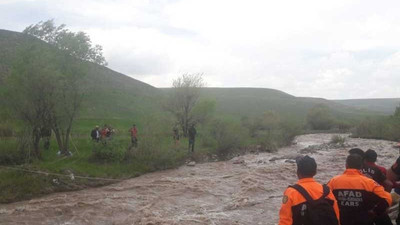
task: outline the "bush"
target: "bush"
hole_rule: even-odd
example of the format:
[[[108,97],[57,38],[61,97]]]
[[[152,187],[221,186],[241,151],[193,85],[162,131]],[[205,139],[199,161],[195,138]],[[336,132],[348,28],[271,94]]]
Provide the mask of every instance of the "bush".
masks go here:
[[[0,164],[3,165],[11,165],[21,164],[27,161],[27,157],[28,155],[26,150],[18,148],[18,146],[14,139],[12,140],[2,141],[0,145]]]
[[[276,128],[272,130],[267,130],[259,132],[257,137],[258,143],[261,147],[262,150],[268,152],[275,152],[279,147],[290,145],[294,139],[296,135],[300,134],[300,130],[296,125],[288,123],[282,123]]]
[[[97,142],[93,142],[93,152],[92,157],[95,161],[108,162],[119,162],[123,161],[124,157],[127,147],[121,140],[115,139],[111,139],[106,142],[107,143]]]
[[[300,134],[300,126],[294,121],[283,120],[279,114],[273,111],[267,111],[260,117],[253,118],[252,120],[246,119],[242,119],[243,126],[248,127],[250,134],[250,136],[256,140],[257,144],[261,146],[261,150],[265,151],[270,152],[276,151],[279,147],[285,146],[291,144],[296,135]]]
[[[247,135],[244,131],[240,124],[230,121],[226,121],[217,119],[210,124],[211,128],[210,132],[215,141],[216,147],[216,151],[217,155],[221,160],[226,158],[237,149],[238,149],[242,146],[244,137]]]
[[[328,106],[321,104],[319,104],[310,109],[310,110],[307,115],[307,124],[311,129],[316,130],[328,130],[332,128],[334,124],[334,120],[331,114],[330,110]]]
[[[352,134],[353,137],[373,138],[380,139],[384,139],[385,137],[384,133],[385,133],[386,128],[385,127],[388,123],[385,119],[367,118],[366,119],[362,121],[353,129]]]
[[[12,127],[10,125],[6,124],[0,124],[0,137],[10,137],[14,136],[14,131]]]
[[[335,144],[337,144],[343,146],[346,141],[346,137],[338,135],[333,135],[331,138],[330,143]]]
[[[30,162],[31,158],[30,157],[30,151],[32,146],[31,139],[29,131],[21,131],[21,132],[17,134],[17,138],[2,138],[2,141],[0,143],[0,164],[6,165],[7,164],[14,164],[12,165],[20,164],[28,162]]]

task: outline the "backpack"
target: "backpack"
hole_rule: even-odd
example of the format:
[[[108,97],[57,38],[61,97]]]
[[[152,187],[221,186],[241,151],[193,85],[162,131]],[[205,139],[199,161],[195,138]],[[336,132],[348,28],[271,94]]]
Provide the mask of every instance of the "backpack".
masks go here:
[[[301,212],[302,220],[302,224],[307,225],[337,225],[339,224],[332,204],[331,200],[325,198],[330,192],[329,186],[323,185],[323,195],[319,199],[313,200],[309,194],[301,185],[296,184],[288,187],[293,188],[303,195],[306,200],[305,206],[304,204],[301,210],[305,210],[305,213]]]

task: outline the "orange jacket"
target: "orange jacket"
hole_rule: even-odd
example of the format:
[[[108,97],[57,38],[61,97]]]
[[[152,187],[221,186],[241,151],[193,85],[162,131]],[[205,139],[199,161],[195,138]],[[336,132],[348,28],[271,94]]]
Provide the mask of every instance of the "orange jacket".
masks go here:
[[[390,193],[386,192],[383,187],[371,179],[361,174],[360,170],[354,169],[346,169],[344,173],[331,179],[328,184],[337,199],[340,211],[340,222],[342,225],[355,224],[353,225],[369,224],[372,219],[368,211],[373,210],[378,214],[383,213],[391,205],[392,201]]]
[[[287,188],[284,194],[280,211],[279,215],[280,215],[279,225],[290,225],[297,224],[301,221],[296,221],[294,216],[304,203],[306,203],[306,199],[296,190],[292,188]],[[322,185],[317,182],[312,178],[304,178],[299,180],[297,184],[301,185],[309,194],[314,200],[320,198],[323,194],[323,189]],[[339,211],[337,202],[331,190],[326,198],[332,201],[334,210],[339,222]]]

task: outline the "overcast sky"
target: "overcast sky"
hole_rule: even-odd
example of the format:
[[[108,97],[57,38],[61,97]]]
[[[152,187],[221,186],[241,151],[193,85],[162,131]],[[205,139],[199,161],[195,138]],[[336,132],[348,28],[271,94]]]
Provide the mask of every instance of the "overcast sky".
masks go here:
[[[102,45],[110,68],[157,87],[171,87],[172,80],[183,73],[203,73],[208,86],[217,87],[261,87],[278,89],[296,96],[307,96],[334,99],[400,97],[400,1],[352,0],[292,0],[255,1],[249,0],[146,0],[71,0],[65,1],[43,0],[0,0],[0,29],[21,31],[28,25],[54,18],[57,25],[64,24],[72,31],[83,31],[89,34],[93,43]]]

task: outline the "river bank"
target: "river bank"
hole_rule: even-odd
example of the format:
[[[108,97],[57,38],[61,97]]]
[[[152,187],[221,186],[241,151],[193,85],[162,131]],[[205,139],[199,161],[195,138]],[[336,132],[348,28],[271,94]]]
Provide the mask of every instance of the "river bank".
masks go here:
[[[372,148],[378,152],[378,164],[389,167],[398,156],[398,150],[392,147],[394,142],[367,139],[347,138],[345,147],[330,148],[323,144],[329,142],[333,134],[311,134],[297,137],[294,145],[280,149],[277,153],[263,153],[240,156],[228,161],[198,164],[192,167],[188,166],[147,174],[103,187],[63,193],[57,193],[28,201],[0,205],[0,221],[4,224],[141,224],[228,224],[276,224],[278,220],[278,213],[284,188],[297,181],[295,173],[296,167],[294,161],[295,157],[302,153],[314,156],[318,164],[317,180],[324,183],[334,176],[343,172],[344,168],[344,161],[350,146],[355,146],[365,149]]]

